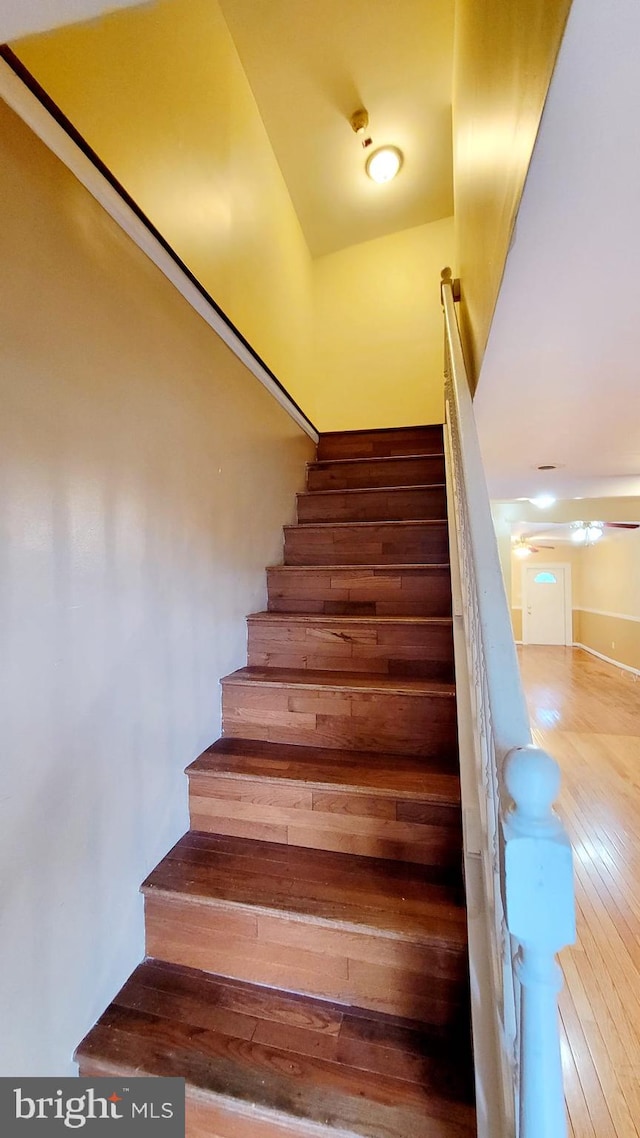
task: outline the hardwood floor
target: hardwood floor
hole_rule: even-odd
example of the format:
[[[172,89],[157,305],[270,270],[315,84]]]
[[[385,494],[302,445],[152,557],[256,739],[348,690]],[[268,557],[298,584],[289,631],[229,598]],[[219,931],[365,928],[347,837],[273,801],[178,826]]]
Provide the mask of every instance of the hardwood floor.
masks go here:
[[[519,649],[521,669],[536,742],[554,755],[562,768],[563,784],[558,807],[574,847],[578,939],[576,945],[562,952],[561,961],[566,981],[560,999],[563,1059],[571,1138],[637,1138],[640,1131],[640,685],[633,676],[579,649],[530,646]]]

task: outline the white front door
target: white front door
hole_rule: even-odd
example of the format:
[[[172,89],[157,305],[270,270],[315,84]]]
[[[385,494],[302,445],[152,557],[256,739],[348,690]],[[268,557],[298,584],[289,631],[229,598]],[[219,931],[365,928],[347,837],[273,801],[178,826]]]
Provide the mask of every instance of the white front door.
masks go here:
[[[523,642],[531,644],[564,645],[566,641],[566,591],[565,568],[556,566],[542,567],[527,566],[524,571],[523,610]]]

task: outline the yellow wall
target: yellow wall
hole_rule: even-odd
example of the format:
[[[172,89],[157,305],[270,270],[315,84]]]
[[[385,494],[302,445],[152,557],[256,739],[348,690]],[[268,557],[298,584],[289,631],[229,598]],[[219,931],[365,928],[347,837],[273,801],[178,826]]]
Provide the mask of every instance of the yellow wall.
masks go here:
[[[320,430],[391,426],[442,420],[442,321],[439,292],[440,271],[453,257],[453,220],[449,219],[402,232],[312,260],[245,75],[216,0],[158,0],[153,4],[14,44],[16,53],[94,148]]]
[[[311,335],[311,259],[293,207],[232,40],[216,0],[159,0],[152,4],[20,42],[15,52],[76,126],[297,401],[302,404],[310,381],[308,348]]]
[[[608,532],[599,543],[581,552],[573,607],[578,610],[578,627],[574,639],[606,656],[636,669],[640,669],[640,530],[630,531]]]
[[[570,0],[460,0],[456,0],[454,59],[454,184],[456,231],[456,264],[462,287],[460,315],[466,358],[473,384],[477,381],[522,191],[552,71],[570,5]]]
[[[441,269],[452,260],[453,244],[453,218],[447,219],[366,242],[317,259],[314,264],[316,346],[315,350],[316,382],[305,406],[322,429],[352,429],[438,422],[443,420],[443,337],[439,285]]]
[[[144,953],[140,881],[187,827],[185,765],[219,734],[219,676],[245,663],[245,613],[265,606],[265,564],[281,560],[282,522],[291,521],[312,443],[78,182],[0,100],[0,197],[2,201],[0,304],[0,532],[0,627],[2,631],[2,791],[0,795],[0,876],[3,882],[3,933],[0,939],[0,1068],[5,1075],[71,1075],[73,1049]]]

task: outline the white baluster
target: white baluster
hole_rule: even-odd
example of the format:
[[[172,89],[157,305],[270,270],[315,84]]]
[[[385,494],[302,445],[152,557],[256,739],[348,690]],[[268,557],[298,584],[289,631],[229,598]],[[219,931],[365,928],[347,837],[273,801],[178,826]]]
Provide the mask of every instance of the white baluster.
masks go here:
[[[567,1130],[562,1078],[557,1001],[557,994],[562,984],[562,973],[555,959],[556,953],[575,940],[575,921],[571,848],[562,824],[552,808],[560,787],[560,773],[556,762],[545,752],[533,746],[512,749],[506,757],[504,768],[505,784],[514,804],[504,819],[506,912],[509,930],[520,945],[516,960],[516,971],[521,987],[520,1024],[520,1138],[566,1138]]]

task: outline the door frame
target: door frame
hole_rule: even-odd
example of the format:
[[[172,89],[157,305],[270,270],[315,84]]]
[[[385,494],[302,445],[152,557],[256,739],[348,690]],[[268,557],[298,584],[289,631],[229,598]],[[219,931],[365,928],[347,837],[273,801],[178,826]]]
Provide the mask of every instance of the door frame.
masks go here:
[[[527,580],[527,570],[534,568],[538,571],[555,570],[560,569],[564,570],[564,600],[565,614],[564,645],[570,647],[573,643],[572,594],[571,562],[537,562],[533,565],[524,562],[522,566],[521,592],[522,598],[522,644],[532,643],[529,639],[528,595]]]

